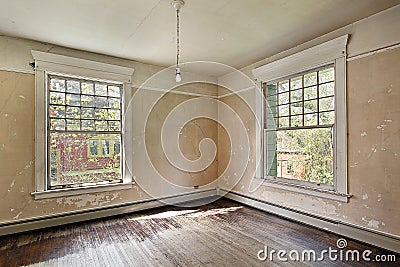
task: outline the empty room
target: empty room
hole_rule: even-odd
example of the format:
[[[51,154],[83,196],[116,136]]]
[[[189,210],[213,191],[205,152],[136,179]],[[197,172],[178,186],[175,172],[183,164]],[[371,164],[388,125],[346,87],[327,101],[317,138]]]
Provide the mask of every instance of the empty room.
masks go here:
[[[0,266],[365,266],[400,266],[400,0],[81,0],[59,1],[0,0]]]

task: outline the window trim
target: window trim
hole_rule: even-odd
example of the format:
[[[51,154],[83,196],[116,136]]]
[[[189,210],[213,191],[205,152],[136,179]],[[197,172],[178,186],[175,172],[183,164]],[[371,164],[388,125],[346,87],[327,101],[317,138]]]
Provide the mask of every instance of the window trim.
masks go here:
[[[110,81],[122,84],[122,104],[121,109],[124,115],[125,111],[126,113],[128,102],[124,100],[132,98],[131,82],[131,78],[134,72],[133,68],[125,67],[77,58],[43,52],[32,50],[31,52],[35,62],[35,126],[35,191],[31,194],[37,199],[100,192],[112,190],[132,188],[132,176],[127,170],[126,156],[133,152],[131,146],[126,145],[132,136],[132,122],[131,118],[132,114],[125,114],[125,119],[122,128],[122,138],[121,142],[124,148],[120,150],[124,153],[122,165],[123,175],[122,173],[123,183],[119,184],[96,185],[76,188],[52,189],[47,188],[48,169],[47,148],[47,104],[48,100],[47,81],[49,74],[58,74],[64,76],[74,76],[102,81]]]
[[[334,64],[335,74],[335,123],[333,128],[334,140],[334,188],[331,190],[325,188],[311,187],[307,184],[296,184],[289,181],[285,182],[281,180],[271,179],[265,178],[264,163],[260,165],[258,172],[258,178],[264,179],[264,184],[268,186],[310,195],[346,202],[350,196],[348,193],[347,168],[347,126],[346,103],[346,46],[349,35],[345,35],[329,41],[267,64],[253,70],[253,74],[258,81],[261,82],[261,89],[265,84],[310,70],[331,64]],[[262,159],[266,163],[266,157],[264,139],[264,132],[257,136],[257,143],[261,145],[263,154]],[[264,101],[255,101],[260,107],[255,109],[261,112],[260,118],[264,118]]]

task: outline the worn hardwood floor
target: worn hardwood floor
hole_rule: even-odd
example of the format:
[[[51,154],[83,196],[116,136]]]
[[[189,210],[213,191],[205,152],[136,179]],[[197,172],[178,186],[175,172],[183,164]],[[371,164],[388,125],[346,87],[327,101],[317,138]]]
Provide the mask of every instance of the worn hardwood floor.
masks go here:
[[[259,261],[256,254],[267,245],[268,249],[296,250],[300,251],[313,249],[318,253],[330,247],[337,250],[336,243],[339,236],[291,221],[224,199],[221,199],[201,207],[189,208],[166,207],[108,218],[73,224],[14,235],[0,237],[0,266],[168,266],[272,266],[276,265],[315,266],[364,266],[377,264],[375,262],[329,261],[327,254],[324,262],[279,261],[275,253],[274,260]],[[371,258],[378,254],[395,254],[390,252],[347,239],[348,245],[345,249],[372,250]],[[399,255],[396,255],[396,262],[386,262],[384,266],[399,266]]]

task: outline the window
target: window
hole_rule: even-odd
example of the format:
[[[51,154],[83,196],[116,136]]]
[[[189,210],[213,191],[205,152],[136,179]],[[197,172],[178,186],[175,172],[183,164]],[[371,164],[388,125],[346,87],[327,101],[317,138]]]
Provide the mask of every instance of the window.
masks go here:
[[[346,46],[349,35],[345,35],[278,60],[272,62],[253,70],[254,76],[261,82],[266,103],[260,104],[264,108],[258,108],[263,114],[264,122],[263,133],[257,142],[263,149],[263,161],[259,173],[266,186],[347,202],[349,196],[347,192],[347,164],[346,93]]]
[[[124,100],[125,94],[130,94],[130,80],[134,69],[119,66],[36,51],[31,51],[35,60],[36,84],[36,191],[32,193],[36,199],[51,197],[130,188],[132,179],[131,175],[126,173],[123,152],[131,148],[124,148],[123,130]],[[125,131],[125,136],[129,138],[131,131]],[[126,129],[132,129],[130,125]]]
[[[89,140],[89,157],[97,157],[99,154],[98,150],[99,148],[99,141],[97,140]]]
[[[110,155],[110,141],[108,140],[102,140],[102,153],[103,157],[111,156]]]
[[[114,140],[113,146],[114,150],[114,154],[116,154],[120,153],[120,141],[118,140]]]
[[[286,173],[291,175],[295,175],[296,173],[294,167],[294,162],[292,161],[287,161],[287,164]]]
[[[267,170],[267,176],[271,178],[282,179],[293,182],[319,186],[329,189],[333,189],[333,131],[335,118],[334,103],[334,66],[326,66],[325,67],[269,83],[264,86],[267,104],[265,112],[266,116],[265,131],[268,144],[266,153],[269,170]],[[284,170],[277,170],[278,162],[281,162],[280,166]]]
[[[88,149],[88,153],[89,151],[88,157],[120,157],[120,140],[102,139],[92,139],[90,141],[89,139]],[[106,138],[108,137],[103,137]]]
[[[110,158],[110,138],[120,140],[122,135],[121,129],[122,119],[121,115],[122,95],[122,84],[108,83],[95,80],[84,80],[73,77],[48,74],[48,115],[49,150],[50,155],[55,151],[60,151],[60,158],[57,162],[50,160],[50,170],[57,169],[57,173],[49,175],[48,189],[83,186],[88,183],[93,184],[117,183],[122,181],[121,163],[122,157],[119,153]],[[85,150],[89,147],[89,153]]]

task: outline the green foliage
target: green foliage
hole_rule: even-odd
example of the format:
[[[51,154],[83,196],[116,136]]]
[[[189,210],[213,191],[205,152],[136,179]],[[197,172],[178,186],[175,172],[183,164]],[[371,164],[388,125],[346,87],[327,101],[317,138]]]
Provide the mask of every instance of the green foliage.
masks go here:
[[[305,170],[305,180],[311,182],[327,184],[333,185],[333,154],[332,133],[330,128],[318,128],[314,129],[309,129],[280,131],[278,135],[282,135],[282,140],[284,141],[278,143],[278,151],[284,149],[294,151],[299,155],[303,155],[305,158],[304,164]],[[299,165],[299,162],[295,163]]]

